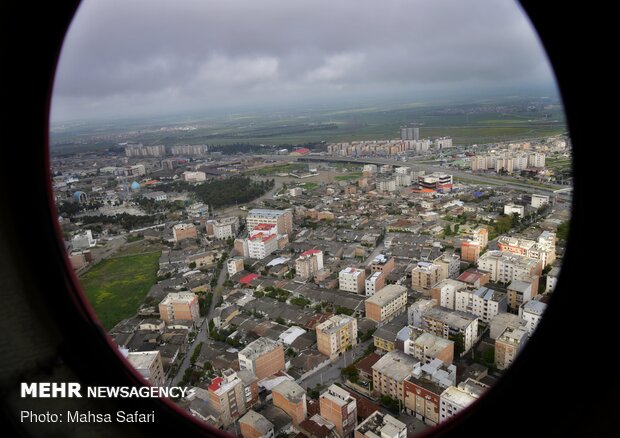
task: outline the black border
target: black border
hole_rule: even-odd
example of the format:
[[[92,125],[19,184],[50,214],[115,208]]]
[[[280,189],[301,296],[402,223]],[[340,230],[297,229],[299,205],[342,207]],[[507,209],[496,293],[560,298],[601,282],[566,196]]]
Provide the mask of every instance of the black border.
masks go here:
[[[135,372],[129,370],[104,333],[88,306],[84,306],[75,276],[68,265],[55,220],[50,186],[47,147],[49,102],[57,57],[67,28],[80,1],[43,2],[42,4],[18,3],[3,6],[2,88],[3,164],[0,179],[0,334],[5,340],[0,345],[2,415],[17,436],[79,436],[117,433],[121,436],[155,434],[228,435],[205,426],[169,402],[161,400],[81,400],[79,406],[99,411],[119,410],[156,410],[157,424],[127,429],[111,423],[103,430],[94,425],[82,425],[69,431],[44,425],[24,428],[16,417],[18,407],[24,405],[16,393],[20,380],[52,377],[57,380],[80,381],[84,385],[130,385],[146,383]],[[586,116],[591,108],[597,108],[594,98],[601,88],[591,71],[597,60],[590,52],[586,33],[596,32],[593,11],[580,4],[523,0],[522,4],[539,33],[555,71],[564,103],[574,149],[574,208],[568,248],[556,292],[537,332],[505,377],[469,410],[422,436],[475,436],[521,435],[608,436],[616,428],[612,424],[616,402],[612,392],[617,386],[610,354],[615,351],[611,304],[594,290],[606,281],[608,272],[585,262],[599,262],[608,255],[593,244],[614,238],[606,235],[606,228],[613,232],[613,224],[595,223],[600,217],[588,208],[595,182],[588,178],[596,169],[592,154],[598,125]],[[37,410],[53,409],[55,401],[39,399],[30,403]],[[587,280],[586,287],[579,286],[579,279]]]

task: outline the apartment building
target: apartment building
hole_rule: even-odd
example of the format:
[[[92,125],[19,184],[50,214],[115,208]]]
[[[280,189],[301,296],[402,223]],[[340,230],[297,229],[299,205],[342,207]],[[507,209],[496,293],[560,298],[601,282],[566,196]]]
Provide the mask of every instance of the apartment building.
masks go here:
[[[197,232],[196,227],[192,224],[178,224],[173,227],[173,237],[175,242],[179,242],[186,239],[197,239]]]
[[[488,323],[498,314],[507,312],[507,307],[508,301],[506,293],[489,289],[483,286],[477,289],[467,288],[456,291],[455,296],[455,303],[454,310],[466,312],[475,315],[483,322]]]
[[[354,435],[354,438],[407,438],[407,425],[388,414],[384,414],[379,411],[376,411],[372,414],[356,427]]]
[[[266,418],[262,415],[250,409],[239,421],[241,433],[243,438],[272,438],[275,436],[274,429],[274,425]]]
[[[222,377],[217,377],[213,379],[208,387],[209,399],[213,406],[220,414],[220,420],[225,427],[229,426],[238,418],[246,412],[245,400],[243,383],[232,369],[227,369],[222,371]]]
[[[461,258],[458,254],[444,253],[432,262],[439,267],[439,278],[443,279],[450,278],[457,278],[460,272],[460,264]]]
[[[403,350],[405,354],[410,355],[419,360],[425,365],[436,359],[440,360],[446,365],[452,364],[454,357],[454,342],[432,333],[429,333],[417,328],[409,328],[409,337],[403,342]]]
[[[306,280],[312,278],[314,274],[323,269],[323,254],[322,250],[312,249],[304,252],[296,259],[295,264],[296,275],[301,279]]]
[[[412,271],[412,289],[428,294],[434,285],[443,279],[441,275],[442,273],[440,267],[435,264],[427,262],[418,262],[417,266]]]
[[[379,254],[372,260],[369,266],[371,273],[379,272],[383,273],[387,277],[392,270],[394,269],[395,265],[395,261],[394,256],[388,259],[384,254]]]
[[[307,418],[306,391],[294,381],[288,380],[284,380],[272,389],[272,395],[273,405],[283,410],[291,419],[294,425],[298,425]]]
[[[315,327],[317,339],[317,349],[332,360],[336,359],[340,354],[345,352],[348,347],[357,345],[357,319],[343,315],[334,315],[327,320],[319,324]]]
[[[440,422],[445,421],[454,416],[460,411],[464,409],[477,399],[488,389],[488,385],[486,385],[470,378],[469,378],[457,386],[450,386],[443,391],[440,397]]]
[[[544,231],[537,241],[507,236],[501,236],[498,240],[498,247],[500,251],[504,251],[524,256],[541,261],[543,268],[554,262],[556,258],[555,243],[555,234],[547,231]]]
[[[481,251],[481,247],[480,243],[472,240],[462,240],[461,243],[461,260],[468,262],[473,263],[477,262],[480,256]]]
[[[231,217],[223,218],[212,220],[207,221],[206,226],[207,235],[216,239],[227,239],[235,237],[239,228],[239,217]]]
[[[372,296],[378,291],[382,289],[385,285],[385,275],[381,272],[373,272],[365,281],[365,295],[368,297]]]
[[[361,294],[364,290],[365,284],[365,270],[352,267],[347,267],[339,272],[339,289],[345,291]]]
[[[160,318],[168,323],[176,320],[179,321],[190,321],[199,322],[200,318],[198,296],[192,292],[170,292],[159,304]]]
[[[375,397],[384,396],[388,396],[395,400],[404,400],[403,381],[411,375],[416,365],[420,363],[419,360],[398,350],[392,350],[383,356],[372,366],[373,374],[373,394]]]
[[[238,352],[239,369],[244,369],[252,372],[259,380],[270,376],[281,370],[285,369],[284,351],[282,345],[266,337],[262,337],[250,343],[242,350]]]
[[[142,352],[129,352],[126,357],[129,363],[148,381],[154,386],[163,386],[164,384],[165,377],[161,355],[159,351],[144,351]]]
[[[541,301],[531,300],[519,307],[519,315],[525,322],[525,328],[530,336],[531,336],[536,329],[546,309],[547,305]]]
[[[475,315],[460,311],[447,309],[442,307],[433,307],[422,314],[422,329],[445,339],[454,340],[456,350],[462,353],[469,351],[473,346],[478,334],[478,319]]]
[[[489,273],[490,281],[504,283],[508,284],[515,280],[532,282],[532,290],[537,292],[538,284],[538,278],[542,271],[542,263],[538,260],[533,259],[525,256],[502,251],[488,251],[479,258],[478,263],[478,268]]]
[[[244,260],[242,256],[235,256],[237,257],[229,258],[227,261],[227,269],[229,276],[232,276],[238,272],[240,272],[244,270]]]
[[[366,317],[377,322],[385,322],[390,320],[405,310],[407,305],[407,288],[399,285],[388,285],[383,288],[372,296],[365,300],[365,305]]]
[[[353,398],[349,392],[334,384],[333,384],[326,389],[320,396],[319,402],[320,404],[320,416],[334,424],[337,435],[341,438],[348,438],[352,436],[357,425],[357,403],[355,398]]]
[[[274,224],[277,228],[277,234],[283,235],[286,234],[291,234],[293,231],[293,215],[291,210],[282,210],[260,209],[251,209],[246,219],[247,229],[251,232],[258,224]]]
[[[522,350],[528,338],[528,334],[527,330],[519,328],[507,327],[502,334],[496,339],[495,346],[495,365],[497,369],[502,370],[508,368]]]

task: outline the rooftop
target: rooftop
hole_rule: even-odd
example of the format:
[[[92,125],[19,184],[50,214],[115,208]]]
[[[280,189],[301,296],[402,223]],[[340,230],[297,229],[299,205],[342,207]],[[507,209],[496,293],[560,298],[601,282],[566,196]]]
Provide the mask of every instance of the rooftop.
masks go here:
[[[464,330],[475,320],[477,319],[477,316],[463,311],[453,310],[438,306],[429,309],[423,314],[424,318],[430,318],[441,322],[449,326]]]
[[[167,294],[167,295],[160,303],[161,305],[180,304],[184,303],[188,304],[197,299],[197,295],[192,292],[172,292]]]
[[[356,431],[368,437],[376,438],[383,437],[391,437],[398,436],[400,432],[407,429],[407,425],[388,414],[383,414],[378,411],[376,411],[357,426]]]
[[[248,216],[252,216],[271,217],[276,218],[286,213],[286,210],[261,209],[253,209],[249,212]]]
[[[544,302],[533,300],[529,301],[523,305],[523,311],[526,312],[538,315],[542,315],[544,312],[547,306],[547,304],[543,303]]]
[[[351,402],[355,403],[355,400],[348,391],[345,390],[334,384],[327,388],[328,389],[319,396],[322,398],[328,399],[339,406],[344,406],[350,404]]]
[[[239,423],[246,424],[251,426],[263,435],[265,435],[274,428],[274,425],[262,415],[250,409],[244,416],[240,418]]]
[[[145,351],[141,352],[129,352],[126,358],[134,368],[139,369],[148,369],[160,354],[159,351]]]
[[[404,293],[405,295],[407,292],[407,288],[403,286],[393,284],[386,286],[376,293],[371,297],[365,300],[368,303],[374,303],[381,307],[390,302]]]
[[[254,360],[259,357],[265,353],[273,350],[278,347],[278,343],[268,338],[259,338],[247,345],[244,349],[239,352],[239,354],[244,356],[250,360]]]
[[[419,363],[420,361],[398,350],[392,350],[376,362],[372,367],[372,369],[388,377],[397,381],[401,381],[410,376],[415,365]]]
[[[363,271],[365,270],[355,268],[353,267],[348,267],[346,268],[341,270],[339,274],[351,275],[358,276],[365,272]]]
[[[293,381],[289,380],[284,380],[272,389],[272,392],[277,392],[279,393],[288,400],[294,403],[303,402],[306,392],[303,388]]]
[[[451,387],[446,388],[441,395],[442,401],[444,400],[452,405],[456,405],[463,408],[474,402],[476,398],[464,390],[454,386],[449,386]]]
[[[327,320],[321,323],[316,326],[316,330],[329,334],[333,333],[337,331],[344,326],[351,323],[354,319],[350,317],[345,315],[334,315]]]

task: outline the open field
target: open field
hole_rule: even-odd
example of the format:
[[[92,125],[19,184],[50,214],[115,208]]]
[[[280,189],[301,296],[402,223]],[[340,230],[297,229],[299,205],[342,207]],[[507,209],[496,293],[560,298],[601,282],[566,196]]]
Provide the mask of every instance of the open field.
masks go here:
[[[109,329],[124,319],[133,316],[144,299],[152,285],[156,283],[156,275],[159,259],[161,252],[153,252],[134,255],[126,255],[105,260],[95,266],[80,279],[84,291],[95,312],[105,328]]]
[[[562,107],[551,100],[539,100],[537,109],[533,111],[528,109],[532,99],[505,97],[464,104],[452,102],[417,102],[406,104],[364,105],[345,108],[299,109],[287,111],[225,115],[201,120],[197,117],[191,124],[194,129],[190,131],[178,131],[173,128],[188,125],[180,121],[175,123],[172,119],[161,119],[131,124],[130,120],[117,124],[108,123],[98,127],[93,124],[69,125],[62,130],[57,127],[52,135],[53,145],[52,152],[58,154],[114,147],[121,141],[131,141],[146,144],[163,144],[168,146],[181,143],[192,144],[224,145],[238,143],[273,145],[298,145],[306,143],[389,139],[400,138],[400,126],[410,123],[417,123],[422,138],[451,136],[456,144],[490,143],[556,135],[567,131]],[[167,130],[161,131],[160,126],[166,126]]]
[[[362,176],[362,172],[352,172],[345,175],[339,175],[335,177],[335,180],[342,181],[353,180],[358,179]]]

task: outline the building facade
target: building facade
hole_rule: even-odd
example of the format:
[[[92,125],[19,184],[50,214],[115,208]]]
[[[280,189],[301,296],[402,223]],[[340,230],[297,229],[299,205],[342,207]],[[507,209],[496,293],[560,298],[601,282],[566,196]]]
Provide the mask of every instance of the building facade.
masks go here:
[[[334,315],[327,320],[319,324],[315,327],[317,339],[317,349],[328,357],[333,360],[346,351],[348,347],[357,345],[357,319],[343,315]]]
[[[282,345],[266,337],[262,337],[250,343],[242,350],[238,354],[239,367],[252,372],[259,380],[270,376],[281,370],[285,369],[284,351]]]
[[[171,292],[160,302],[159,306],[160,318],[168,323],[176,320],[179,321],[191,321],[198,322],[200,319],[198,296],[192,292]]]
[[[377,322],[385,322],[390,320],[399,314],[406,310],[407,302],[407,288],[399,285],[388,285],[383,288],[372,296],[365,300],[365,309],[367,318]]]

